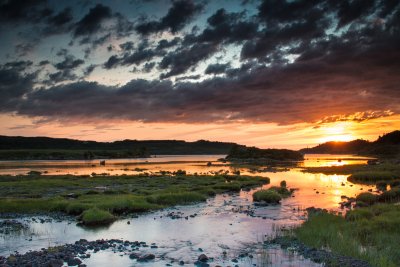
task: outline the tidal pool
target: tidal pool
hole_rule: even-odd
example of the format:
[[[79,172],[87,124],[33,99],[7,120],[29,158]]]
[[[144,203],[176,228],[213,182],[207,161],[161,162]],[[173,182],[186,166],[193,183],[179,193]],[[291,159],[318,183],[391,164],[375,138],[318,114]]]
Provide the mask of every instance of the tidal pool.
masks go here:
[[[77,226],[75,222],[66,220],[46,222],[34,221],[29,217],[18,219],[28,224],[30,229],[9,235],[0,235],[0,255],[6,256],[17,251],[21,253],[46,247],[72,243],[80,239],[92,240],[113,238],[134,241],[143,241],[149,244],[156,243],[158,249],[141,248],[141,251],[154,253],[157,257],[155,262],[142,264],[152,266],[179,265],[179,260],[192,265],[202,253],[215,259],[210,265],[235,266],[272,266],[320,266],[294,253],[275,247],[263,247],[263,241],[274,235],[277,228],[284,226],[294,226],[304,221],[305,217],[304,209],[311,206],[330,210],[341,211],[339,203],[344,195],[350,197],[369,189],[369,187],[348,183],[346,175],[331,175],[304,173],[298,168],[285,169],[256,172],[241,167],[241,174],[268,176],[271,180],[271,184],[262,187],[267,188],[273,185],[279,185],[280,181],[285,180],[289,188],[297,188],[293,196],[283,200],[280,205],[260,207],[254,206],[251,195],[254,190],[247,192],[243,191],[238,194],[225,194],[210,198],[207,202],[189,206],[180,206],[119,220],[108,227],[94,229]],[[129,160],[108,160],[105,166],[99,166],[98,162],[74,161],[25,161],[21,163],[8,161],[0,163],[1,173],[16,174],[33,170],[55,174],[86,174],[107,172],[111,174],[135,173],[134,168],[145,168],[147,172],[185,170],[189,173],[210,173],[222,170],[232,172],[238,170],[217,161],[222,156],[175,156]],[[110,251],[91,253],[91,257],[82,261],[89,266],[134,266],[138,264],[135,260],[131,260],[124,252]],[[337,164],[352,164],[366,163],[367,159],[348,155],[306,155],[306,159],[301,166],[329,166]],[[167,215],[172,213],[178,214],[183,218],[174,219]],[[239,257],[242,253],[248,253],[252,256]],[[212,166],[207,166],[207,162],[212,162]]]

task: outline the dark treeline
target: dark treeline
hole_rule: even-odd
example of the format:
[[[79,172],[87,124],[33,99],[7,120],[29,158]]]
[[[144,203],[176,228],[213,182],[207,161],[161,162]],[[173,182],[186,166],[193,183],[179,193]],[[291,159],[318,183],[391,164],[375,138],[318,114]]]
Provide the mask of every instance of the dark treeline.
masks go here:
[[[22,137],[0,136],[0,150],[75,150],[88,151],[90,157],[90,151],[130,151],[135,154],[145,155],[158,155],[179,154],[183,155],[188,154],[227,154],[234,145],[234,143],[220,142],[214,142],[202,140],[194,142],[189,142],[177,140],[145,140],[141,141],[137,140],[128,140],[109,142],[84,141],[62,138],[36,137]]]
[[[333,154],[353,154],[366,155],[389,156],[394,156],[400,154],[400,131],[397,130],[379,137],[378,139],[372,142],[360,139],[347,142],[327,142],[311,148],[305,148],[300,150],[301,153],[310,154],[322,154],[326,153]]]

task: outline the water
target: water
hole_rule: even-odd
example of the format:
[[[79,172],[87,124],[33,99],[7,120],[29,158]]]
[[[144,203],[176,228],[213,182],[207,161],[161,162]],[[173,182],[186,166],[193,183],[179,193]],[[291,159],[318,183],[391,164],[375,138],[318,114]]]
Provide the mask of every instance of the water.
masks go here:
[[[275,229],[280,226],[295,226],[305,220],[304,208],[312,206],[341,212],[339,204],[343,195],[350,197],[370,188],[347,182],[347,175],[329,175],[305,173],[298,168],[258,172],[242,168],[241,174],[268,176],[271,180],[271,184],[262,187],[267,188],[273,185],[279,185],[280,181],[286,180],[288,187],[297,189],[292,197],[283,200],[280,206],[254,207],[251,195],[253,191],[231,195],[225,194],[210,198],[207,202],[189,206],[181,206],[142,215],[137,218],[129,218],[120,220],[105,228],[95,229],[82,228],[70,221],[34,222],[29,218],[20,218],[29,223],[29,231],[24,231],[18,234],[0,236],[0,255],[8,255],[14,251],[24,252],[45,247],[71,243],[82,238],[89,240],[115,238],[133,241],[137,240],[149,243],[157,243],[159,249],[147,249],[157,256],[156,261],[148,265],[155,266],[162,266],[173,261],[175,266],[181,260],[192,264],[200,254],[199,247],[210,257],[214,257],[213,265],[236,265],[230,261],[245,251],[251,253],[255,257],[239,259],[239,266],[267,266],[266,262],[275,266],[319,266],[295,254],[278,248],[263,248],[262,243],[265,239],[274,234]],[[132,169],[145,168],[147,172],[157,172],[161,170],[174,171],[178,169],[185,170],[189,173],[210,173],[221,170],[233,172],[237,170],[216,160],[222,156],[175,156],[129,160],[108,160],[105,166],[99,166],[98,162],[76,161],[44,161],[4,162],[0,163],[1,172],[12,174],[25,173],[32,170],[45,171],[51,174],[85,174],[107,172],[111,174],[136,173]],[[340,164],[366,163],[367,159],[348,155],[307,155],[302,166],[330,166]],[[84,261],[89,266],[132,266],[136,263],[120,252],[107,251],[94,254]],[[197,214],[195,218],[183,219],[172,219],[165,214],[172,212],[182,212],[186,216]],[[246,210],[254,210],[256,217],[248,216]],[[207,167],[207,162],[212,162],[212,166]],[[164,260],[159,259],[164,256]]]

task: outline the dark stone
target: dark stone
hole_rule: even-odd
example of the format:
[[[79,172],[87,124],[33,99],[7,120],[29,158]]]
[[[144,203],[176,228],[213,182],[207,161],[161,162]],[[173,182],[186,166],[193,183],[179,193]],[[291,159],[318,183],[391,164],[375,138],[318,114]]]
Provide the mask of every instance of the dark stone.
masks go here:
[[[50,267],[59,267],[63,266],[64,263],[63,260],[59,259],[53,259],[51,260],[47,263],[47,266]]]
[[[146,254],[142,256],[137,259],[138,262],[144,262],[155,259],[155,255],[153,254]]]
[[[204,254],[202,254],[198,257],[198,261],[203,262],[207,262],[209,258]]]
[[[75,266],[81,264],[82,262],[80,259],[76,258],[69,258],[71,259],[67,259],[67,262],[68,266]]]
[[[137,259],[141,256],[137,253],[131,253],[129,256],[130,259]]]

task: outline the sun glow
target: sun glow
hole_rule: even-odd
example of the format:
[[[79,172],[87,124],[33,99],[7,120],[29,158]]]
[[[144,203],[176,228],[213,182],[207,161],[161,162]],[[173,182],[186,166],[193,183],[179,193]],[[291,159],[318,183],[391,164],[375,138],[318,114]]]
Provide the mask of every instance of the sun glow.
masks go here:
[[[322,129],[325,136],[321,138],[320,142],[337,141],[350,141],[356,139],[350,132],[349,130],[350,122],[341,122],[337,123],[333,124],[335,125],[330,125]]]

